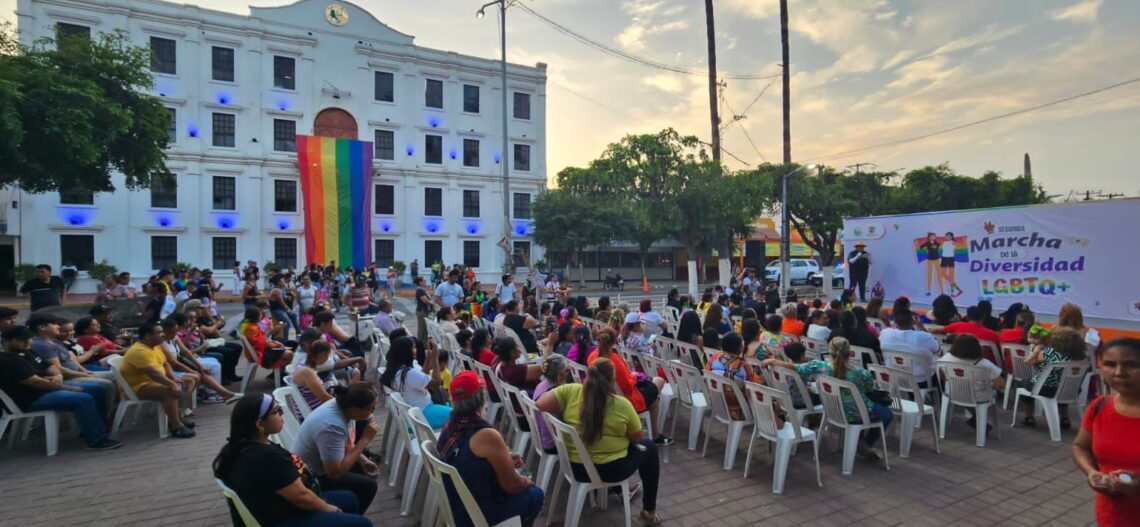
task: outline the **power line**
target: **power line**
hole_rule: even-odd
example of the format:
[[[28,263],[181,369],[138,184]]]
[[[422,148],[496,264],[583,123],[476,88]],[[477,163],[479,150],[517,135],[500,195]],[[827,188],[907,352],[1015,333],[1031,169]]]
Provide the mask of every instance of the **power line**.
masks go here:
[[[593,39],[548,18],[538,13],[528,6],[518,2],[515,6],[533,16],[552,28],[561,33],[606,54],[647,67],[683,74],[703,77],[708,75],[707,71],[688,69],[659,62],[631,54]],[[750,80],[767,79],[779,77],[781,73],[776,74],[756,75],[720,75],[720,78],[738,80]]]
[[[842,157],[847,157],[851,155],[921,140],[940,135],[1023,114],[1029,113],[1114,89],[1140,82],[1140,77],[1138,77],[1060,99],[998,115],[907,138],[887,142],[875,145],[848,150],[821,156],[809,156],[808,159],[819,160]]]
[[[549,81],[554,85],[586,101],[596,105],[604,109],[640,122],[649,125],[654,124],[643,118],[637,116],[592,98],[555,81]]]

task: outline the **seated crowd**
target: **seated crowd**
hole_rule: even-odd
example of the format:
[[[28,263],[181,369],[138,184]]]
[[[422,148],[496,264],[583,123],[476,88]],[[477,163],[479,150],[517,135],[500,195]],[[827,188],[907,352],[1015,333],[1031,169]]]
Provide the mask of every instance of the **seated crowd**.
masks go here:
[[[987,373],[977,387],[980,400],[1005,389],[1010,363],[1001,361],[990,344],[1011,343],[1030,345],[1036,376],[1019,384],[1028,388],[1055,362],[1080,360],[1121,343],[1102,346],[1097,331],[1084,325],[1079,306],[1066,304],[1051,331],[1039,326],[1027,306],[1016,304],[996,318],[985,300],[960,312],[948,295],[937,297],[929,313],[919,314],[903,296],[887,311],[879,298],[857,306],[850,291],[832,302],[783,299],[757,280],[736,291],[712,288],[697,301],[672,290],[662,313],[647,300],[632,306],[603,297],[594,306],[555,279],[533,289],[505,274],[491,297],[462,269],[440,270],[434,291],[423,276],[415,277],[416,330],[406,330],[388,298],[353,290],[376,285],[376,269],[360,273],[312,266],[298,276],[272,276],[269,292],[258,290],[256,270],[247,270],[242,296],[247,308],[235,332],[259,366],[289,373],[285,381],[296,388],[309,412],[283,407],[270,395],[231,391],[244,346],[227,340],[210,300],[188,303],[212,288],[199,278],[192,294],[165,314],[167,301],[156,301],[134,336],[118,331],[104,305],[72,324],[50,315],[34,313],[22,326],[0,307],[4,353],[0,354],[0,386],[23,411],[50,409],[74,412],[89,449],[117,448],[105,425],[119,395],[103,358],[122,355],[119,372],[138,398],[160,402],[174,438],[194,437],[191,398],[207,403],[234,403],[228,440],[212,465],[217,478],[233,489],[262,525],[372,525],[363,515],[377,495],[378,458],[367,449],[380,430],[375,418],[380,397],[371,383],[363,382],[365,344],[339,326],[334,315],[345,304],[351,313],[374,314],[372,326],[388,340],[379,383],[418,410],[438,434],[437,457],[455,468],[490,525],[518,516],[525,527],[534,523],[550,490],[539,488],[521,470],[526,452],[512,452],[497,423],[486,420],[488,403],[510,404],[508,415],[523,415],[522,407],[495,386],[508,385],[538,405],[538,431],[524,418],[508,425],[530,433],[540,451],[553,456],[564,442],[545,425],[553,417],[576,430],[586,452],[570,451],[572,478],[588,483],[584,455],[604,482],[616,483],[640,475],[641,521],[650,526],[661,522],[656,505],[660,476],[659,448],[673,444],[658,420],[665,373],[624,356],[658,355],[660,338],[693,345],[687,354],[672,358],[731,381],[741,395],[746,383],[764,383],[772,371],[788,370],[807,386],[823,375],[852,383],[855,399],[841,395],[844,419],[860,422],[860,407],[886,431],[894,419],[890,401],[883,401],[867,364],[883,364],[884,355],[906,355],[920,389],[942,387],[937,364],[969,364]],[[862,458],[879,461],[880,428],[867,428],[857,446]],[[289,450],[271,442],[284,426],[285,411],[301,422]],[[473,524],[453,486],[446,491],[457,526]],[[744,420],[749,404],[728,392],[725,402],[731,419]],[[790,390],[793,407],[810,408],[820,403],[816,394]],[[174,291],[171,273],[160,272],[147,291]],[[437,342],[427,324],[432,318],[448,342]],[[1057,379],[1048,378],[1042,396],[1056,390]],[[1031,410],[1021,422],[1035,426]]]

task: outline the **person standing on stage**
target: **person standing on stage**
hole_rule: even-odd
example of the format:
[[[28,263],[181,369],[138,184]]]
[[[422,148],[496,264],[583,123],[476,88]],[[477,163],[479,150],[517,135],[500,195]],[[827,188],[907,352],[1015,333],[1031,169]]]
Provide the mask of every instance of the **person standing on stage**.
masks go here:
[[[849,274],[851,280],[850,289],[853,290],[858,287],[860,301],[865,303],[865,292],[871,258],[870,254],[865,249],[865,243],[861,241],[855,243],[855,250],[850,253],[847,258]]]

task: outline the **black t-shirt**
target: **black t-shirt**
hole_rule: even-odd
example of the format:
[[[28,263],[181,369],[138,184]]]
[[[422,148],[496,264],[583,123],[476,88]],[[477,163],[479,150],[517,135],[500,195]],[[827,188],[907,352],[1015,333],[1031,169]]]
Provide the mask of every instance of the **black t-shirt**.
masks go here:
[[[35,375],[46,371],[47,363],[40,357],[32,354],[20,355],[3,351],[0,351],[0,388],[10,397],[20,410],[25,411],[46,392],[20,384]]]
[[[941,251],[941,244],[937,242],[929,242],[929,241],[921,245],[926,252],[926,260],[939,260]]]
[[[532,332],[524,327],[527,318],[523,315],[515,314],[506,314],[503,325],[513,330],[519,337],[523,344],[525,351],[529,354],[538,354],[539,352],[536,340]]]
[[[433,311],[433,303],[429,294],[422,287],[417,289],[415,294],[416,300],[416,312],[429,313]]]
[[[29,280],[20,288],[20,292],[29,294],[31,302],[30,308],[32,312],[45,307],[61,305],[61,299],[64,288],[63,280],[57,276],[51,276],[49,282],[45,283],[36,278]]]
[[[251,443],[239,454],[228,476],[228,484],[238,495],[261,525],[269,526],[278,525],[286,519],[308,514],[278,494],[277,491],[290,485],[299,477],[306,487],[319,495],[320,489],[316,479],[308,470],[301,459],[278,445]]]
[[[853,274],[865,274],[868,272],[870,263],[869,260],[869,253],[856,251],[852,251],[848,256],[849,268],[849,272]],[[857,259],[854,259],[858,256],[861,256]]]
[[[121,330],[117,327],[108,322],[109,323],[100,323],[100,333],[105,337],[113,341],[120,336]]]

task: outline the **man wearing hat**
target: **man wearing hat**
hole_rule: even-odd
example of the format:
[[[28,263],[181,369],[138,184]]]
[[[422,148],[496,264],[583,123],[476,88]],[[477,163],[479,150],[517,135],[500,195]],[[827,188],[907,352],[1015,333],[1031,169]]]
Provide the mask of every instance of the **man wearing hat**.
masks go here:
[[[859,297],[861,302],[865,302],[865,291],[871,260],[870,255],[865,249],[865,243],[861,241],[855,242],[855,250],[850,253],[847,258],[850,280],[849,289],[853,290],[858,286]]]

